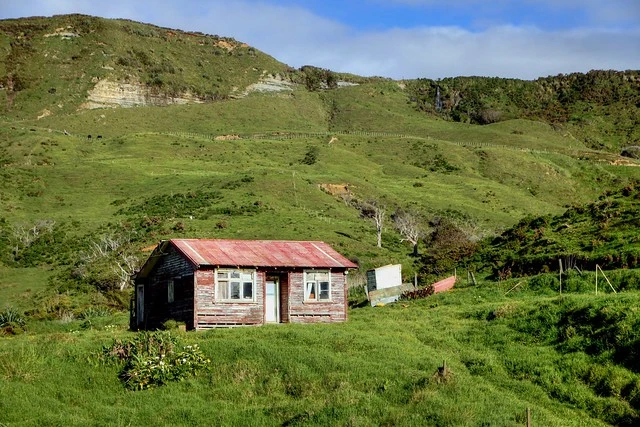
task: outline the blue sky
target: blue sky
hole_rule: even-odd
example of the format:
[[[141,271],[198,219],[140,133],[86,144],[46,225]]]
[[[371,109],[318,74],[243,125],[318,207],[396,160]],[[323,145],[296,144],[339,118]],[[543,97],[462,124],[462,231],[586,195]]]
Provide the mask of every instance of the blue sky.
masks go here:
[[[355,1],[317,0],[205,0],[113,0],[107,1],[73,0],[0,0],[0,18],[71,13],[81,13],[112,18],[121,17],[173,28],[232,37],[251,45],[294,67],[309,64],[364,75],[376,75],[399,79],[423,77],[434,78],[463,75],[480,75],[531,79],[543,76],[595,69],[640,69],[640,0],[361,0]]]

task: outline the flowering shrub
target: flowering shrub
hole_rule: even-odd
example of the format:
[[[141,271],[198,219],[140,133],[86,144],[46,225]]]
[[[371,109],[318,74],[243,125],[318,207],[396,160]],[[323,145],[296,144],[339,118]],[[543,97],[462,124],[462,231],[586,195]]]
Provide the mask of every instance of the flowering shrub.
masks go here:
[[[120,376],[126,387],[135,390],[140,390],[165,384],[172,381],[180,381],[190,376],[195,376],[201,370],[207,367],[210,362],[204,355],[197,344],[189,345],[181,345],[176,337],[165,331],[157,332],[141,332],[133,339],[126,341],[115,339],[111,346],[105,346],[102,353],[103,359],[124,363]]]

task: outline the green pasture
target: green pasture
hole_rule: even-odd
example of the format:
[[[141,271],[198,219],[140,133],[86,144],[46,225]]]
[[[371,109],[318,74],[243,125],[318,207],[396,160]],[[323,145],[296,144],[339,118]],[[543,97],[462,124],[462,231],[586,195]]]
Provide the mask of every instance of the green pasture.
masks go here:
[[[284,325],[215,330],[181,335],[186,344],[197,343],[212,362],[209,369],[188,380],[144,391],[128,391],[118,379],[119,366],[99,361],[97,354],[115,338],[129,337],[124,316],[30,325],[34,332],[0,340],[0,379],[4,395],[0,403],[0,422],[9,425],[168,425],[214,424],[219,425],[492,425],[501,426],[524,425],[527,407],[531,410],[534,425],[631,425],[638,421],[638,372],[633,362],[617,364],[607,345],[637,349],[637,293],[587,295],[544,296],[524,288],[506,294],[510,283],[461,289],[420,301],[402,302],[384,307],[350,309],[348,323],[328,325]],[[603,316],[619,319],[616,324],[599,324]],[[436,374],[445,361],[447,377]]]

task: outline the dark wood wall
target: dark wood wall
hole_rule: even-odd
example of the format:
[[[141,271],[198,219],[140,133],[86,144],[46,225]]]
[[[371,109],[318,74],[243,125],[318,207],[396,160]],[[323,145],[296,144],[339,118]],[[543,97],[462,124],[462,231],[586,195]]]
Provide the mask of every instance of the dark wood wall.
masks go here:
[[[144,310],[145,314],[143,323],[141,327],[148,329],[160,328],[164,322],[171,319],[184,322],[189,330],[194,327],[194,266],[170,245],[165,254],[161,255],[150,275],[142,281],[144,285]],[[174,302],[168,303],[168,285],[170,279],[174,281]]]

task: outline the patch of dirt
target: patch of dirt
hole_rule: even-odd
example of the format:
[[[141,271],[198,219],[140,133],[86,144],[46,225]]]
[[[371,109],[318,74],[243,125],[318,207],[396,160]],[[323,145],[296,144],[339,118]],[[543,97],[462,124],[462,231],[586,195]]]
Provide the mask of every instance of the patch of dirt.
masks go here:
[[[635,162],[632,160],[621,158],[609,162],[610,165],[615,166],[639,167],[640,167],[640,163]]]
[[[232,51],[234,50],[236,46],[233,44],[227,41],[223,40],[219,40],[216,44],[216,46],[224,48],[228,51]]]
[[[241,138],[239,135],[235,134],[231,134],[229,135],[223,135],[217,136],[213,139],[216,140],[240,140]]]
[[[319,188],[326,193],[335,196],[339,196],[351,194],[350,188],[350,184],[319,184]]]
[[[39,120],[41,119],[52,115],[52,113],[50,110],[46,109],[44,109],[41,114],[37,116],[37,120]]]

